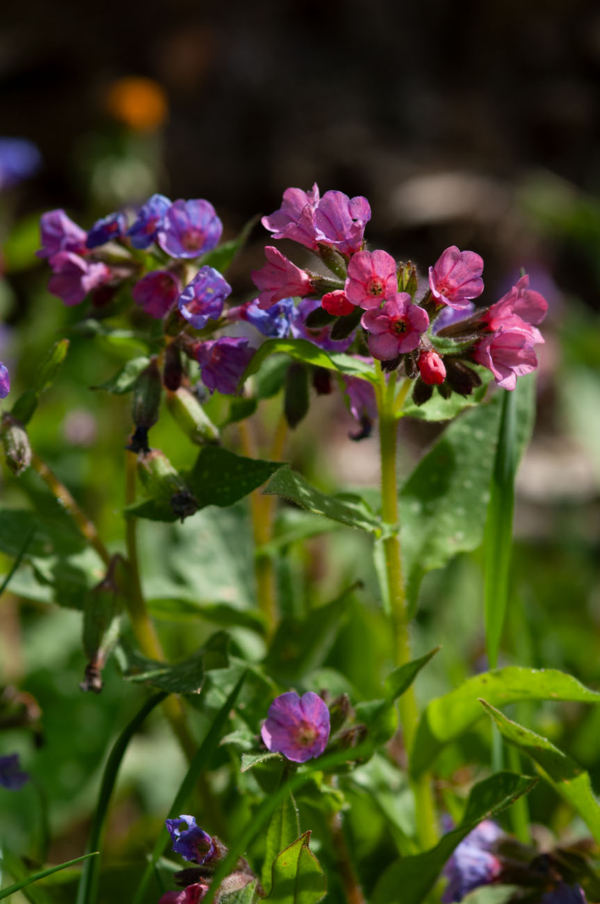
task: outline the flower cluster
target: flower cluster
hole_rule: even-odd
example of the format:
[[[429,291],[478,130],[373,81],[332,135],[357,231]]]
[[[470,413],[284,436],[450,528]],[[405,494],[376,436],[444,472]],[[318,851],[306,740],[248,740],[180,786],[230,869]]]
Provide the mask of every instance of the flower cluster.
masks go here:
[[[19,790],[29,779],[29,775],[20,769],[20,761],[18,753],[5,756],[0,756],[0,786],[10,790]]]

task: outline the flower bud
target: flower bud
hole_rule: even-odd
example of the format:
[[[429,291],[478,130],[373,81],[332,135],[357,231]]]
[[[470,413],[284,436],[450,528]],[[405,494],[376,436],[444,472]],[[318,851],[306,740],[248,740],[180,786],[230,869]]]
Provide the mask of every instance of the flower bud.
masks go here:
[[[461,361],[450,357],[446,359],[447,371],[447,382],[452,390],[460,395],[467,396],[471,394],[475,388],[481,386],[482,382],[480,376],[471,368]]]
[[[318,248],[318,254],[329,269],[341,279],[345,281],[347,274],[346,262],[340,253],[335,250],[329,245],[324,243],[319,243]]]
[[[419,377],[415,383],[412,397],[415,405],[420,406],[424,404],[431,399],[433,392],[433,387],[427,384]]]
[[[175,515],[183,521],[187,517],[195,513],[198,509],[198,504],[183,478],[176,470],[161,450],[153,450],[138,457],[138,473],[141,483],[151,497],[168,502]]]
[[[80,685],[81,690],[99,693],[103,686],[101,672],[119,639],[122,611],[119,583],[123,583],[126,579],[123,560],[117,555],[112,558],[105,578],[91,592],[85,602],[83,622],[83,647],[88,660],[84,680]]]
[[[127,448],[134,452],[149,452],[149,448],[147,436],[148,430],[158,421],[162,389],[162,383],[156,359],[154,356],[148,366],[138,377],[134,386],[133,393],[132,415],[136,429]]]
[[[348,300],[343,290],[336,290],[322,295],[321,304],[326,311],[335,316],[345,316],[354,313],[356,306]]]
[[[288,424],[293,430],[303,419],[309,410],[309,396],[308,375],[306,367],[301,362],[292,362],[289,367],[286,376],[284,402],[284,413]]]
[[[331,371],[322,367],[314,367],[312,375],[312,381],[314,389],[318,395],[328,395],[333,391],[332,376]]]
[[[438,385],[444,382],[446,375],[446,370],[442,357],[436,352],[432,350],[426,350],[421,352],[418,361],[418,365],[421,376],[424,382],[429,385]]]
[[[180,387],[175,391],[167,391],[167,406],[171,414],[182,430],[194,444],[219,443],[219,432],[215,425],[211,422],[195,395],[185,387]]]
[[[165,361],[163,375],[163,380],[165,388],[173,392],[178,390],[180,386],[183,373],[182,363],[180,350],[175,343],[170,343],[167,347],[165,353]]]
[[[320,329],[332,323],[335,319],[336,315],[323,306],[317,307],[308,314],[304,321],[305,326],[310,329]]]
[[[331,733],[338,731],[352,714],[352,711],[349,696],[345,693],[338,696],[329,706],[331,729]]]
[[[32,452],[27,433],[22,423],[6,412],[2,418],[0,429],[0,436],[7,466],[15,476],[21,476],[31,464]]]
[[[405,264],[400,264],[398,268],[398,280],[399,292],[407,292],[413,299],[418,287],[418,281],[416,267],[410,260]]]

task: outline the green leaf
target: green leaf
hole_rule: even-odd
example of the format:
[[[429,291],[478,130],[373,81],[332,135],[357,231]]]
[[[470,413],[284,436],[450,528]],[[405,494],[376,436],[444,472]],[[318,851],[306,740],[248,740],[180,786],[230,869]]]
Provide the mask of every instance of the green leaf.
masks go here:
[[[364,501],[358,496],[341,498],[327,495],[313,487],[299,474],[288,467],[284,467],[277,471],[269,481],[263,492],[267,495],[279,495],[316,514],[322,515],[334,521],[379,535],[382,530],[381,522],[372,515]]]
[[[104,383],[91,387],[94,390],[104,390],[114,394],[124,394],[132,391],[139,375],[147,368],[150,363],[150,358],[145,356],[141,356],[131,359],[115,374]]]
[[[35,528],[31,528],[30,532],[26,537],[20,549],[10,570],[4,579],[0,587],[0,600],[19,567],[33,539],[35,532]]]
[[[11,413],[13,417],[25,426],[28,424],[37,408],[38,402],[38,394],[32,389],[26,389],[18,398],[11,409]]]
[[[279,854],[273,863],[272,870],[272,887],[267,899],[274,904],[315,904],[323,898],[327,891],[326,878],[317,860],[310,850],[309,843],[311,834],[309,830]]]
[[[258,373],[262,364],[270,355],[284,353],[299,361],[339,372],[339,373],[362,378],[376,384],[378,380],[373,367],[357,358],[343,353],[326,352],[306,339],[269,339],[263,343],[253,356],[240,381],[240,386],[252,375]]]
[[[402,889],[402,904],[420,904],[433,889],[445,864],[459,843],[482,821],[496,816],[520,797],[530,791],[536,783],[536,779],[507,772],[500,772],[476,784],[470,792],[463,819],[455,829],[445,834],[436,846],[422,853],[399,860],[386,869],[376,885],[371,899],[374,904],[397,904],[399,889]]]
[[[519,667],[507,667],[471,677],[452,692],[430,701],[421,716],[411,754],[412,773],[416,777],[429,768],[444,745],[454,740],[471,727],[483,715],[478,700],[482,697],[496,707],[527,700],[542,700],[569,701],[596,704],[600,703],[600,693],[590,690],[570,675],[553,669],[537,670]]]
[[[96,847],[101,848],[103,831],[107,813],[122,761],[130,741],[151,711],[167,696],[163,693],[158,693],[145,702],[141,709],[128,724],[117,739],[112,749],[104,769],[100,790],[93,818],[87,848],[91,850]],[[92,904],[97,895],[97,887],[99,879],[99,865],[97,861],[91,859],[83,868],[78,889],[76,904]],[[91,857],[92,853],[85,855]]]
[[[61,370],[68,351],[69,343],[69,339],[65,339],[57,341],[50,350],[40,366],[37,377],[37,384],[36,388],[39,395],[48,389],[56,379]]]
[[[278,753],[268,752],[262,752],[257,754],[243,753],[241,759],[241,765],[240,772],[245,773],[257,765],[259,765],[267,761],[276,759],[280,761],[282,760],[282,756]]]
[[[482,542],[489,498],[489,490],[500,418],[500,396],[496,395],[491,402],[466,412],[448,426],[430,451],[419,463],[400,491],[399,497],[402,551],[412,613],[416,606],[420,583],[425,572],[445,566],[457,553],[475,550]],[[519,397],[517,415],[519,451],[523,447],[529,435],[529,403]]]
[[[588,772],[556,747],[547,739],[506,718],[501,712],[482,699],[480,702],[494,721],[505,741],[530,757],[534,762],[539,773],[573,808],[587,825],[596,842],[600,842],[600,807],[593,792]]]
[[[39,266],[40,262],[36,255],[36,251],[40,248],[40,237],[39,212],[19,219],[12,227],[2,246],[3,268],[7,274],[32,268],[35,264]]]
[[[220,897],[220,901],[225,902],[225,904],[255,904],[253,903],[262,899],[257,896],[257,882],[251,882],[243,888],[231,893],[223,891]]]
[[[0,900],[6,898],[29,885],[57,872],[63,870],[87,859],[97,856],[99,852],[95,851],[84,855],[83,856],[38,872],[29,876],[10,886],[0,889]]]
[[[212,636],[204,647],[182,662],[174,665],[159,663],[147,658],[123,645],[117,648],[116,657],[126,679],[136,683],[142,683],[157,687],[169,693],[198,694],[202,691],[206,671],[213,668],[226,668],[228,664],[227,649],[227,636],[224,631]]]
[[[228,507],[261,486],[272,474],[283,467],[282,462],[271,462],[239,456],[220,447],[208,446],[201,450],[194,466],[188,477],[188,482],[200,508],[209,505]]]
[[[160,596],[156,595],[147,599],[148,609],[154,617],[170,621],[185,623],[196,622],[200,619],[224,627],[243,627],[263,635],[266,631],[264,616],[258,611],[241,609],[228,603],[204,603],[199,601],[196,594],[189,590],[175,585],[170,588],[166,583]]]
[[[0,509],[0,551],[11,557],[17,557],[33,530],[35,534],[26,553],[27,558],[42,558],[57,555],[70,555],[81,551],[86,545],[86,541],[66,518],[54,518],[26,510],[8,509]]]
[[[267,828],[265,858],[262,873],[262,885],[267,895],[271,886],[273,864],[278,854],[293,843],[298,837],[300,830],[298,812],[293,795],[290,794],[274,812]]]
[[[395,700],[407,691],[423,667],[425,667],[441,648],[438,646],[420,658],[410,661],[395,669],[387,678],[385,682],[388,700]]]
[[[245,224],[238,236],[234,239],[224,243],[202,256],[199,262],[201,266],[207,265],[212,267],[222,273],[226,271],[245,245],[252,230],[258,221],[259,217],[258,214]]]
[[[472,394],[466,397],[453,393],[448,399],[444,399],[438,392],[434,392],[430,400],[419,407],[412,401],[412,394],[403,407],[398,416],[408,416],[418,419],[429,421],[440,422],[453,419],[462,411],[469,408],[477,407],[485,397],[488,385],[491,381],[492,375],[489,370],[482,368],[477,370],[482,380],[482,385],[474,390]]]

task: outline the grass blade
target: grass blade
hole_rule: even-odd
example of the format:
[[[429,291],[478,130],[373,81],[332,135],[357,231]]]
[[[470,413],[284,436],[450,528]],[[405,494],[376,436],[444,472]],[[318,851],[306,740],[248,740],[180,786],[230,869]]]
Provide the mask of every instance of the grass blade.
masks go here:
[[[127,725],[113,746],[104,770],[99,796],[90,831],[88,843],[88,849],[99,848],[105,821],[110,801],[121,763],[129,743],[133,736],[149,714],[168,694],[159,693],[154,695],[146,701],[140,710]],[[90,860],[83,868],[75,904],[91,904],[96,896],[98,877],[98,861]]]
[[[52,867],[29,876],[17,882],[12,885],[0,890],[0,900],[6,898],[31,884],[59,871],[74,865],[80,862],[98,856],[98,851],[88,853],[80,857],[56,866]]]

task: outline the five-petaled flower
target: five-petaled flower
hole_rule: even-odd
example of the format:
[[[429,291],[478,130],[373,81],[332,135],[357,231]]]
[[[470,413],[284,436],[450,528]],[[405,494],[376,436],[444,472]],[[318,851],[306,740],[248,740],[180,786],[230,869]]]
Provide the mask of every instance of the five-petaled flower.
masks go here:
[[[429,268],[429,283],[432,294],[437,301],[455,308],[459,309],[468,307],[469,301],[477,297],[482,293],[484,286],[481,276],[484,264],[482,258],[473,251],[461,251],[455,246],[451,246],[444,251],[434,266]]]
[[[317,228],[317,237],[320,241],[333,246],[341,253],[345,255],[351,255],[359,251],[363,244],[365,226],[371,218],[371,210],[367,199],[361,196],[351,198],[339,191],[327,191],[319,202],[315,211],[315,224]]]
[[[236,394],[238,390],[238,385],[242,375],[255,352],[254,348],[248,347],[249,340],[245,338],[221,337],[220,339],[197,343],[195,350],[195,356],[201,369],[201,378],[206,387],[212,392],[216,390],[224,394]]]
[[[450,904],[461,901],[467,893],[478,887],[492,883],[498,876],[501,870],[500,860],[493,852],[494,845],[503,835],[502,830],[490,820],[484,820],[458,845],[444,867],[443,874],[449,881],[442,897],[443,904]]]
[[[315,693],[307,692],[301,698],[296,692],[288,692],[279,696],[271,703],[268,713],[268,717],[261,729],[262,740],[270,751],[282,753],[290,761],[302,763],[312,758],[320,756],[326,748],[330,732],[330,713],[324,701]]]
[[[367,310],[381,307],[382,303],[393,297],[398,291],[397,267],[394,258],[383,250],[377,250],[373,252],[365,251],[359,252],[352,257],[348,266],[348,278],[345,285],[345,292],[348,299],[352,304]]]
[[[166,820],[165,824],[173,842],[172,847],[173,852],[181,855],[185,860],[202,865],[218,856],[218,851],[211,836],[197,825],[195,817],[188,815],[181,815],[178,817]]]
[[[145,312],[156,319],[162,319],[171,308],[180,294],[180,285],[178,279],[171,272],[164,270],[150,272],[137,282],[132,290],[132,295],[135,302],[142,307]]]
[[[267,262],[260,270],[252,271],[251,276],[253,281],[259,290],[258,304],[261,309],[267,309],[277,302],[287,297],[302,296],[308,295],[312,288],[310,275],[305,271],[299,268],[290,261],[273,246],[266,246],[265,251]]]
[[[147,249],[156,239],[157,233],[161,226],[166,212],[171,205],[170,199],[163,195],[154,194],[139,210],[136,218],[127,233],[133,247],[137,249]]]
[[[289,188],[284,192],[281,207],[273,213],[262,218],[262,225],[273,234],[274,239],[289,239],[297,242],[313,250],[318,248],[318,240],[314,217],[316,207],[319,201],[319,190],[316,182],[310,191],[306,192],[297,188]]]
[[[372,356],[380,360],[392,360],[401,354],[417,349],[422,335],[428,329],[429,319],[425,310],[412,302],[409,293],[397,293],[378,310],[367,310],[363,315],[361,321],[363,328],[369,332],[368,345]]]
[[[205,326],[209,319],[218,320],[222,313],[225,300],[231,293],[231,287],[217,270],[209,266],[203,266],[186,287],[181,294],[178,301],[179,312],[195,329],[201,329]]]
[[[203,199],[185,201],[180,199],[174,202],[166,211],[157,233],[159,245],[166,253],[175,258],[195,258],[204,253],[214,249],[222,236],[222,223],[211,203]]]
[[[29,779],[29,774],[20,769],[20,762],[18,754],[13,754],[6,756],[0,756],[0,785],[9,790],[19,790]]]

